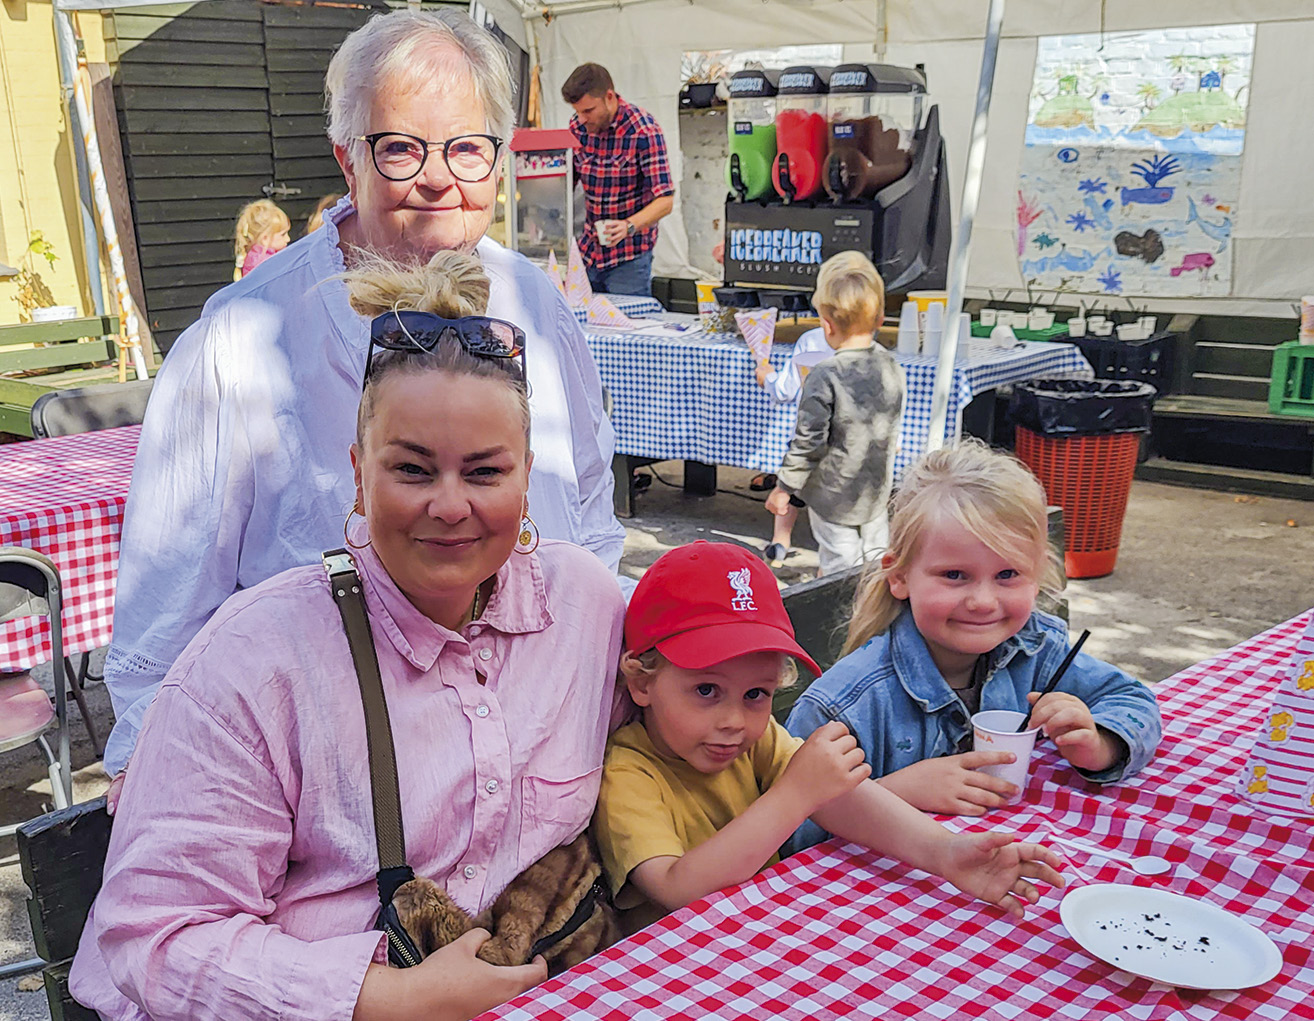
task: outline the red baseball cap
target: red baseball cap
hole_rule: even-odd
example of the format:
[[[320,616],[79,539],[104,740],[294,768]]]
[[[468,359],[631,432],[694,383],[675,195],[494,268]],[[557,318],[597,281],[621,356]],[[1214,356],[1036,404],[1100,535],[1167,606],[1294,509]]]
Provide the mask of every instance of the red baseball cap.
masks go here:
[[[685,669],[703,669],[738,656],[761,651],[777,651],[794,656],[818,677],[823,672],[795,640],[793,626],[786,612],[774,575],[762,560],[734,544],[700,541],[666,552],[642,576],[630,600],[624,624],[626,649],[636,655],[655,648],[674,664]]]

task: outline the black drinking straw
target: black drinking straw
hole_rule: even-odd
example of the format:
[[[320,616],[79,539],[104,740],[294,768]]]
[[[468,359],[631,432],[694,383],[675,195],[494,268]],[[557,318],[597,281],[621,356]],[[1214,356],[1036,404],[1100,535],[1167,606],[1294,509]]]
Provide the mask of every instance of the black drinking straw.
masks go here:
[[[1041,697],[1053,691],[1073,661],[1090,634],[1090,630],[1086,629],[1082,633],[1041,692]],[[1021,733],[1027,730],[1034,707],[1034,703],[1017,729],[1016,733]]]

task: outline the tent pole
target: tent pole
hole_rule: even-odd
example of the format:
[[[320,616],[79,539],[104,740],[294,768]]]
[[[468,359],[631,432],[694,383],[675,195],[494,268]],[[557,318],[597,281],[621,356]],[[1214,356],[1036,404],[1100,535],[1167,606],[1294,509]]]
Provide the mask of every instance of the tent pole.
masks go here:
[[[85,154],[75,141],[72,147],[74,152],[79,194],[78,205],[83,234],[85,267],[95,315],[104,315],[106,311],[99,259],[100,244],[92,206],[92,191]],[[56,7],[52,12],[55,23],[55,40],[60,71],[61,89],[66,105],[71,138],[77,139],[79,131],[78,116],[74,100],[76,71],[75,54],[61,29],[61,19],[68,16]]]
[[[100,222],[122,319],[120,343],[128,348],[137,380],[148,378],[141,341],[140,327],[134,303],[128,286],[126,269],[110,202],[101,160],[94,119],[91,114],[87,91],[87,75],[85,56],[78,46],[68,14],[57,8],[54,12],[57,35],[66,54],[77,56],[77,66],[73,76],[73,103],[83,151],[90,177],[92,194]],[[96,259],[97,279],[99,275],[98,257],[99,246],[97,241],[90,254]],[[120,366],[124,356],[120,351]],[[120,380],[124,376],[120,367]]]
[[[1005,5],[1005,0],[991,0],[989,8],[975,113],[967,159],[958,230],[955,237],[942,339],[937,363],[926,446],[928,452],[944,446],[947,415],[957,349],[959,316],[962,310],[970,252],[971,236],[980,194],[987,144],[988,117]]]

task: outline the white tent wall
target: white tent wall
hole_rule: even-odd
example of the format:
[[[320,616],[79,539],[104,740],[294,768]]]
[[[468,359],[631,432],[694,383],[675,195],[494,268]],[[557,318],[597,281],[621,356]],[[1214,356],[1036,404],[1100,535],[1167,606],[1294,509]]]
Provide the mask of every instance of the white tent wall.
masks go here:
[[[576,65],[592,59],[610,68],[621,94],[652,112],[666,132],[680,181],[678,100],[680,57],[685,50],[744,49],[808,43],[845,42],[847,59],[863,60],[881,34],[880,9],[888,8],[888,41],[883,60],[898,65],[926,64],[931,94],[939,104],[950,157],[951,192],[957,212],[980,65],[986,6],[978,0],[891,0],[887,3],[825,0],[621,0],[617,7],[577,14],[563,7],[549,22],[530,20],[539,44],[546,123],[564,127],[570,111],[559,98],[560,84]],[[1154,310],[1292,316],[1292,303],[1314,283],[1314,196],[1308,194],[1309,168],[1314,166],[1314,133],[1303,131],[1304,109],[1314,98],[1314,0],[1162,0],[1154,7],[1130,0],[1106,0],[1103,29],[1108,32],[1180,26],[1257,22],[1257,29],[1235,246],[1232,297],[1149,300]],[[1024,285],[1016,260],[1014,225],[1018,175],[1037,36],[1101,31],[1099,0],[1009,0],[995,84],[981,204],[975,227],[967,293],[978,296]],[[663,221],[654,267],[658,275],[694,277],[677,194],[677,212]]]

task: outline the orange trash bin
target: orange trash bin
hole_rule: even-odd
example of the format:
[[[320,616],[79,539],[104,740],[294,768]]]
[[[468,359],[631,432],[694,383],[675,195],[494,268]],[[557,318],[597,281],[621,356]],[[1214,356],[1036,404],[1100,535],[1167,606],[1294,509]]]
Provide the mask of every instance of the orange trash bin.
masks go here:
[[[1111,574],[1116,563],[1125,513],[1138,454],[1140,433],[1148,431],[1154,389],[1146,384],[1057,380],[1020,384],[1015,391],[1012,413],[1016,424],[1016,454],[1041,481],[1050,503],[1063,507],[1066,538],[1065,571],[1070,578],[1091,578]],[[1100,432],[1101,427],[1120,430]]]

